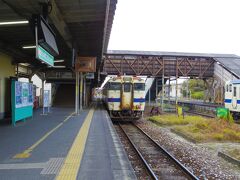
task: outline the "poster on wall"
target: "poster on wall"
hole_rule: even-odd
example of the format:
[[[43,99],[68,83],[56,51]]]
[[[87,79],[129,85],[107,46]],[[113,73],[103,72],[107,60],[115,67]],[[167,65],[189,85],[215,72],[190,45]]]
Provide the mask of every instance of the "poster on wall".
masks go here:
[[[22,83],[22,107],[28,106],[28,99],[29,93],[28,84],[26,83]]]
[[[16,100],[15,107],[18,108],[29,106],[32,106],[33,104],[33,89],[32,84],[23,82],[20,82],[16,81],[15,84],[15,92]]]
[[[32,84],[28,84],[29,88],[28,102],[29,105],[33,105],[33,85]]]
[[[22,83],[21,83],[17,81],[15,82],[15,86],[16,90],[15,88],[16,96],[16,108],[20,108],[22,105]]]

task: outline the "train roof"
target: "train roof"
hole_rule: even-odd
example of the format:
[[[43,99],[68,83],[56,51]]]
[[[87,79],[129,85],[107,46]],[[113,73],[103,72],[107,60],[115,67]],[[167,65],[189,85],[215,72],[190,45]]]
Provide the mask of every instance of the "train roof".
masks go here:
[[[240,84],[240,79],[238,79],[234,80],[228,81],[228,83],[233,84]]]
[[[108,81],[109,82],[117,82],[121,81],[119,82],[126,81],[132,81],[136,82],[137,81],[145,83],[145,79],[140,77],[134,76],[117,76],[115,77],[110,77]]]

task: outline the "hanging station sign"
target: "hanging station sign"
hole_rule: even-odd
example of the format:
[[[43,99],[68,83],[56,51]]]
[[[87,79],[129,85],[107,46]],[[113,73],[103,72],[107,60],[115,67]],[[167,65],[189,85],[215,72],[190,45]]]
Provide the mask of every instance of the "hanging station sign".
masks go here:
[[[36,22],[35,27],[36,45],[36,58],[41,61],[49,65],[50,66],[54,66],[54,56],[60,55],[59,54],[59,53],[56,41],[56,36],[55,34],[48,23],[45,20],[42,16],[37,16],[35,20]]]
[[[37,48],[36,53],[36,58],[42,61],[51,66],[54,66],[54,57],[43,48],[39,45],[35,48]]]

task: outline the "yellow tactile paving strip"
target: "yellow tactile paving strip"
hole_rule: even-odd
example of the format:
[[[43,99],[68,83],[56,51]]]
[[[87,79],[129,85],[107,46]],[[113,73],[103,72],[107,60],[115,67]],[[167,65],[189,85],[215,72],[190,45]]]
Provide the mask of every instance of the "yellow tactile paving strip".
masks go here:
[[[56,178],[58,180],[75,180],[77,177],[78,171],[80,167],[81,162],[83,155],[88,134],[90,126],[94,112],[94,109],[91,109],[88,114],[74,141],[72,146],[68,153],[68,154],[60,171]]]

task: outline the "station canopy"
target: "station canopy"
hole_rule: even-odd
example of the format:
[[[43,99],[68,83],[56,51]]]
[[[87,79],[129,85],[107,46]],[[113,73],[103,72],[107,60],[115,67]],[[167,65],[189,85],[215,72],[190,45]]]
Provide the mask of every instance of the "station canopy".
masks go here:
[[[50,25],[56,36],[56,40],[59,52],[59,55],[54,59],[59,61],[58,65],[69,67],[72,67],[72,48],[76,49],[77,55],[82,56],[92,56],[97,57],[97,62],[100,63],[102,55],[107,49],[110,34],[114,15],[116,7],[117,0],[37,0],[2,0],[0,3],[0,51],[10,55],[15,63],[28,63],[34,68],[44,67],[46,65],[35,59],[35,55],[36,49],[27,47],[35,45],[34,25],[30,22],[34,14],[43,14],[44,9],[47,5],[47,18]],[[23,24],[7,24],[7,22],[16,22],[23,21]]]

